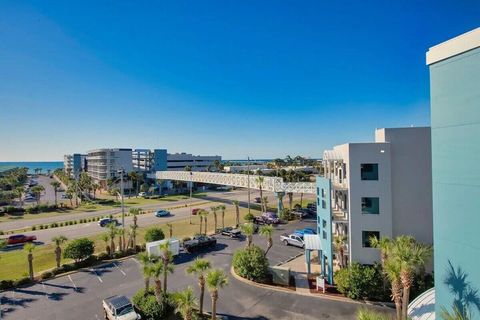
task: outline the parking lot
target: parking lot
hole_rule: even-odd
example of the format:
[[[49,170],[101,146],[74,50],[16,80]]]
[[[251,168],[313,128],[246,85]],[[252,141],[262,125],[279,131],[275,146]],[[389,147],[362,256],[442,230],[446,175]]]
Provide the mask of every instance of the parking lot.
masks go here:
[[[1,300],[4,319],[99,319],[103,317],[101,302],[103,298],[120,293],[130,297],[144,284],[139,263],[134,257],[123,261],[113,262],[94,268],[87,269],[28,287],[2,293]],[[230,319],[295,319],[297,314],[306,319],[318,319],[324,317],[332,319],[353,319],[358,305],[326,300],[257,288],[240,282],[229,276],[230,284],[220,292],[218,311]],[[210,260],[215,267],[224,269],[229,273],[232,256],[235,250],[245,245],[245,239],[234,239],[224,236],[217,236],[218,242],[214,250],[198,254]],[[274,236],[274,244],[268,255],[271,266],[302,252],[302,249],[283,245],[279,239],[280,234],[290,232],[294,229],[314,225],[313,220],[278,226]],[[182,289],[190,285],[198,291],[196,279],[186,275],[185,270],[189,264],[197,255],[181,253],[176,259],[175,273],[169,276],[168,287],[170,291]],[[254,235],[254,243],[264,248],[267,240],[259,235]],[[204,299],[206,310],[210,310],[210,300],[208,296]]]

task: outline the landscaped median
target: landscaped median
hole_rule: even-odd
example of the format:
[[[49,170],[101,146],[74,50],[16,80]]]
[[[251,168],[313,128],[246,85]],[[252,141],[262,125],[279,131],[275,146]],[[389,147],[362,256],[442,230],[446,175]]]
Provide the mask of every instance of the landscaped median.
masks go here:
[[[27,253],[20,249],[12,251],[0,253],[0,280],[18,280],[28,276],[28,266]],[[44,272],[52,270],[56,265],[55,244],[48,244],[46,245],[37,246],[33,252],[33,264],[34,274],[38,277]],[[192,219],[188,218],[178,220],[170,222],[173,236],[180,239],[186,237],[199,233],[199,218],[193,216]],[[95,249],[95,254],[98,255],[105,251],[108,244],[102,239],[102,235],[106,234],[108,230],[105,230],[105,234],[101,234],[88,238],[94,241]],[[143,239],[147,229],[153,226],[161,227],[165,234],[170,234],[170,229],[166,222],[137,228],[137,239]],[[235,208],[230,208],[225,211],[225,225],[235,225]],[[213,218],[209,218],[208,221],[207,231],[213,233],[214,229]],[[243,218],[247,214],[248,210],[244,208],[240,208],[240,217]],[[72,263],[72,260],[62,258],[62,263]],[[254,211],[255,215],[260,212]]]

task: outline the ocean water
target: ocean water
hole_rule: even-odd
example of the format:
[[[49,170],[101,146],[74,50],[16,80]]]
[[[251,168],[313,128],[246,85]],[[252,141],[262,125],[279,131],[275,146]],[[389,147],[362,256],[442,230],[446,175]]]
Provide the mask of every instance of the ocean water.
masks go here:
[[[50,162],[0,162],[0,172],[6,170],[16,167],[26,167],[29,169],[28,173],[34,173],[35,168],[40,168],[42,169],[42,173],[47,173],[48,170],[54,171],[54,170],[59,168],[63,168],[63,162],[61,161],[52,161]]]

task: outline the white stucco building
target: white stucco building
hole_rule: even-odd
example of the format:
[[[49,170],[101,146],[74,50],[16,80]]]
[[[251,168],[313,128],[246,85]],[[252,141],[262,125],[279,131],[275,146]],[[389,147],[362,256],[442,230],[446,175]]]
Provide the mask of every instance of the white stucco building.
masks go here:
[[[375,131],[375,143],[349,143],[337,146],[324,152],[323,162],[326,178],[331,179],[332,193],[331,201],[333,220],[332,230],[334,234],[345,234],[348,238],[348,247],[345,254],[348,260],[370,265],[379,260],[379,250],[370,247],[369,238],[373,236],[382,237],[395,237],[399,235],[411,235],[421,242],[429,244],[433,243],[431,152],[430,127],[415,128],[393,128],[379,129]]]
[[[207,169],[214,169],[215,161],[221,161],[221,156],[206,156],[194,155],[186,153],[172,153],[174,154],[167,153],[167,171],[183,171],[188,166],[194,171],[207,171]]]
[[[87,170],[88,174],[93,180],[101,185],[105,189],[107,180],[120,176],[118,171],[123,169],[125,173],[133,172],[132,155],[132,149],[112,148],[106,149],[98,149],[87,151]]]

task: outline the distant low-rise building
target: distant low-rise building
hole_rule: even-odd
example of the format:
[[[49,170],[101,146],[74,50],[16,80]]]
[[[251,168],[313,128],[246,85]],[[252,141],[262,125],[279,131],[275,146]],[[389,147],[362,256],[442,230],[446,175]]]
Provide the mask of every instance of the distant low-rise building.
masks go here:
[[[217,162],[221,162],[221,156],[205,156],[195,155],[184,153],[176,153],[172,154],[167,154],[167,171],[179,171],[183,170],[187,167],[191,168],[192,171],[200,171],[215,170],[215,165]]]
[[[114,179],[120,177],[119,171],[122,170],[127,174],[133,171],[132,154],[132,149],[124,148],[126,149],[118,148],[107,148],[103,149],[97,149],[88,151],[87,156],[87,171],[89,176],[96,182],[100,184],[103,188],[107,188],[107,180]]]
[[[78,179],[80,175],[81,172],[86,171],[86,155],[77,153],[75,154],[64,155],[64,169],[67,174],[69,174],[71,178]]]
[[[132,152],[132,163],[134,171],[146,172],[167,171],[167,149],[156,149],[152,150],[148,149],[134,149]]]

